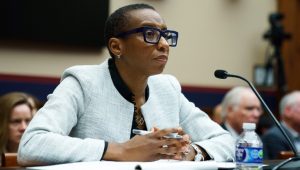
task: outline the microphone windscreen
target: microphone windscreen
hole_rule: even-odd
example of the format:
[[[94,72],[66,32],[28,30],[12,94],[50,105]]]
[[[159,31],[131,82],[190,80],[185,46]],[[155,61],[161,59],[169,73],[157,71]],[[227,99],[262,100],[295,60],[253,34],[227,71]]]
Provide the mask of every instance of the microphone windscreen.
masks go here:
[[[222,70],[215,70],[214,74],[216,78],[222,79],[226,79],[228,75],[227,72],[228,71]]]

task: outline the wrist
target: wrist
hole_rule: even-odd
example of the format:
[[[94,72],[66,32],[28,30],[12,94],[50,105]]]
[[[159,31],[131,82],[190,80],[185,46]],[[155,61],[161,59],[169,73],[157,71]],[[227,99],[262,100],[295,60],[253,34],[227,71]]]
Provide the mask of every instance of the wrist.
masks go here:
[[[191,145],[190,143],[188,146],[189,147],[187,151],[188,152],[183,153],[183,160],[190,161],[194,161],[195,155],[196,155],[196,151],[194,149]]]
[[[195,144],[192,143],[191,145],[194,151],[195,155],[194,154],[194,159],[192,160],[197,161],[204,161],[205,160],[205,156],[201,148]]]
[[[104,160],[121,161],[123,161],[121,160],[127,156],[123,156],[124,153],[127,153],[125,152],[124,151],[124,147],[123,149],[122,144],[116,143],[108,143],[107,151],[106,152],[104,156],[103,157]]]

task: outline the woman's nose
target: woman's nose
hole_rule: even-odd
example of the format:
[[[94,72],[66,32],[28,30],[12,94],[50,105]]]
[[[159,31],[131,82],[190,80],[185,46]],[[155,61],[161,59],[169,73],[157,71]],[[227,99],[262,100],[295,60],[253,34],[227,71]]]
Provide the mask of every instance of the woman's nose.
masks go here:
[[[28,126],[26,121],[22,121],[20,125],[20,129],[18,129],[22,132],[24,132],[27,127]]]
[[[162,36],[161,37],[158,43],[159,47],[159,48],[163,48],[168,49],[169,47],[168,41]]]

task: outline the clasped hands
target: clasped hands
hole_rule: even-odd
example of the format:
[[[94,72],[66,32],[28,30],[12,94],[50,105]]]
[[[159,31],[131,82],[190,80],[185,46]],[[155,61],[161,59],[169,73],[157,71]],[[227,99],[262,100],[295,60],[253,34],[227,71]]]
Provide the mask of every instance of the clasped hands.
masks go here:
[[[108,153],[103,158],[107,160],[130,161],[153,161],[161,159],[189,160],[193,160],[195,156],[195,151],[190,145],[190,139],[189,135],[185,134],[180,126],[179,128],[169,128],[161,130],[157,128],[153,128],[151,133],[141,136],[137,135],[128,141],[124,143],[116,144],[111,144],[110,142],[107,152],[111,152],[114,148],[114,154],[112,155]],[[177,133],[182,136],[182,139],[173,139],[163,137],[171,133]]]

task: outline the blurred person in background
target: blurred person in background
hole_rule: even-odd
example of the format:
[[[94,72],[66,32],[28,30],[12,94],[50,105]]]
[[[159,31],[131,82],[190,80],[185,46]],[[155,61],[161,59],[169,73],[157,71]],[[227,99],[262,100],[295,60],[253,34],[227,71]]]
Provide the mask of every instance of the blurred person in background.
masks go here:
[[[33,116],[33,109],[28,97],[27,93],[16,92],[12,92],[4,95],[0,97],[0,149],[1,153],[13,153],[17,152],[21,137],[23,134]]]
[[[38,98],[33,95],[29,94],[27,94],[29,103],[31,104],[32,108],[33,116],[36,114],[39,109],[43,106],[43,102],[41,102]]]
[[[212,120],[219,124],[222,124],[223,121],[222,116],[222,106],[223,105],[219,104],[217,105],[213,108],[213,109],[211,117]]]
[[[281,99],[279,107],[281,119],[281,123],[283,127],[283,128],[291,140],[294,144],[298,152],[300,152],[300,91],[295,91],[287,94]],[[262,138],[264,146],[264,158],[267,159],[274,159],[278,158],[280,152],[283,151],[290,151],[291,149],[286,139],[281,132],[277,127],[278,126],[274,126],[264,134]]]
[[[260,118],[258,123],[256,129],[257,134],[260,136],[264,135],[274,124],[274,122],[270,116],[269,114],[264,113]]]
[[[233,137],[237,139],[240,134],[241,134],[243,130],[242,127],[243,123],[253,123],[257,124],[262,113],[261,103],[254,93],[250,88],[241,86],[240,86],[232,88],[229,92],[228,91],[222,101],[221,106],[222,104],[222,112],[223,122],[221,125],[224,129],[229,131]]]

